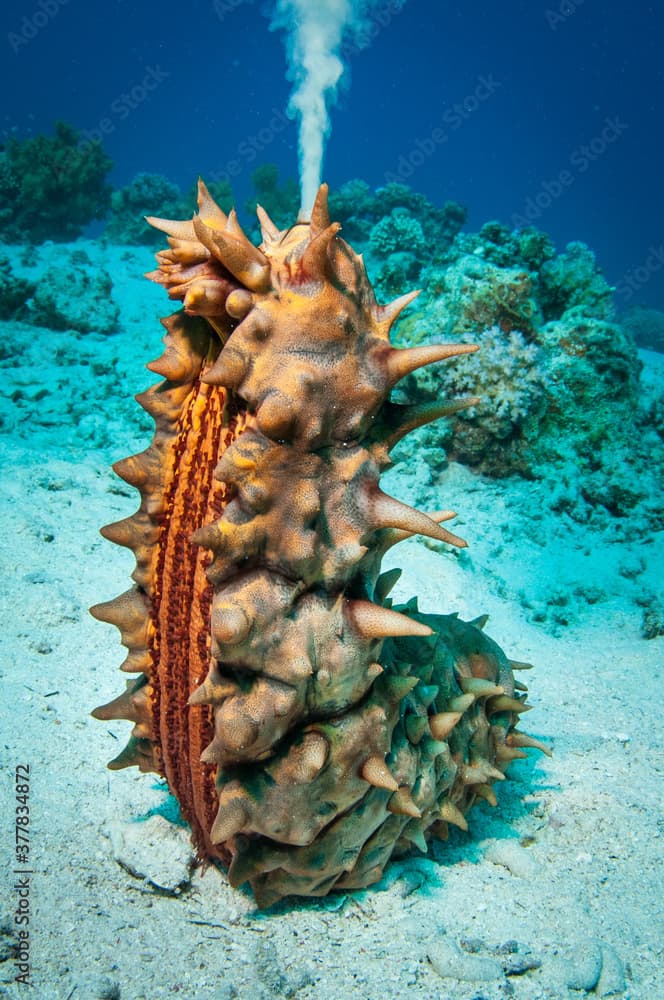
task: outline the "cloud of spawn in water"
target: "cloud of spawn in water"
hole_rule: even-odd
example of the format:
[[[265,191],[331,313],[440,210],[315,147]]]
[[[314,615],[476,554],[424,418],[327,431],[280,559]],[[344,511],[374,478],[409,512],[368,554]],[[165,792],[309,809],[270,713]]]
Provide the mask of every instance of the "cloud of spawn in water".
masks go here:
[[[286,30],[287,36],[288,78],[295,83],[288,111],[299,118],[299,156],[302,217],[308,218],[321,178],[325,141],[330,131],[329,108],[336,98],[337,88],[343,77],[349,52],[364,48],[404,5],[407,0],[277,0],[270,26],[272,30]]]

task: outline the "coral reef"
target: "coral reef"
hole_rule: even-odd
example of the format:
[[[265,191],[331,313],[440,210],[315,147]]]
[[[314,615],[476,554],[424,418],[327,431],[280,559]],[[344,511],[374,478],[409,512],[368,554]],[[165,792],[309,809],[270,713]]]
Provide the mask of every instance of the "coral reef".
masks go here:
[[[55,330],[72,329],[82,333],[108,333],[117,328],[119,310],[111,298],[112,282],[110,275],[104,269],[92,266],[84,250],[73,250],[57,265],[48,267],[41,275],[29,303],[28,317],[30,322]]]
[[[379,570],[385,550],[416,533],[459,548],[466,544],[442,526],[452,512],[420,513],[382,492],[378,481],[393,448],[409,431],[474,401],[401,406],[389,400],[393,386],[415,369],[474,351],[472,344],[433,345],[401,350],[390,344],[390,328],[414,295],[378,306],[361,258],[338,236],[339,224],[330,222],[326,186],[321,187],[310,218],[281,231],[259,206],[262,246],[249,242],[233,211],[226,217],[201,182],[198,214],[190,221],[150,220],[170,237],[152,276],[185,310],[166,319],[165,353],[148,367],[166,379],[138,398],[155,422],[156,434],[148,450],[115,464],[118,475],[141,491],[141,505],[134,515],[102,530],[105,537],[135,552],[134,586],[120,597],[91,609],[97,619],[117,625],[128,654],[122,670],[136,674],[120,697],[92,713],[99,719],[129,718],[135,725],[129,743],[109,767],[132,766],[164,774],[192,828],[200,857],[217,859],[236,886],[249,881],[259,905],[266,906],[289,894],[317,896],[378,881],[388,860],[446,835],[449,823],[466,829],[465,813],[478,798],[496,803],[492,786],[525,747],[546,748],[514,727],[525,709],[525,687],[513,680],[514,663],[482,631],[484,621],[420,613],[415,602],[395,609],[388,596],[399,572]]]
[[[430,254],[442,254],[451,243],[466,221],[466,210],[456,202],[448,201],[440,208],[434,206],[421,194],[402,184],[390,183],[373,192],[365,182],[357,179],[347,182],[330,197],[330,209],[352,241],[361,244],[369,240],[372,228],[397,210],[401,210],[421,225]]]
[[[259,203],[278,227],[287,228],[293,218],[297,216],[299,207],[300,195],[298,184],[291,178],[287,178],[281,186],[279,182],[278,167],[274,164],[267,163],[259,166],[252,173],[252,184],[256,195],[247,201],[246,208],[253,216]],[[224,208],[224,202],[219,197],[218,191],[211,185],[210,190],[216,202]]]
[[[579,521],[639,514],[645,529],[659,527],[664,521],[664,509],[657,484],[657,468],[664,458],[661,435],[657,435],[659,401],[640,382],[641,363],[629,327],[613,318],[610,289],[591,251],[582,243],[572,243],[557,256],[548,237],[534,229],[513,232],[493,221],[476,234],[460,233],[438,262],[426,264],[418,278],[425,288],[422,307],[414,307],[396,329],[395,341],[405,346],[423,345],[441,336],[463,341],[473,339],[482,348],[482,358],[462,358],[454,367],[416,371],[400,384],[398,400],[435,399],[475,389],[481,397],[480,405],[456,414],[441,433],[423,427],[402,445],[394,457],[408,461],[417,450],[445,446],[447,455],[492,476],[518,475],[552,481],[551,499]],[[418,493],[418,502],[429,502],[426,490]]]
[[[110,204],[111,189],[106,183],[106,177],[113,163],[98,143],[84,143],[75,129],[63,122],[56,122],[54,137],[39,135],[31,139],[19,140],[12,137],[7,141],[4,153],[0,154],[0,238],[7,242],[41,242],[48,239],[60,242],[76,238],[90,221],[104,217]]]
[[[10,258],[0,250],[0,320],[7,320],[16,317],[23,309],[33,290],[33,285],[27,280],[14,275]]]
[[[104,233],[109,240],[121,244],[154,246],[159,238],[154,229],[145,222],[145,216],[159,214],[168,217],[175,217],[183,211],[183,198],[179,187],[161,175],[142,172],[136,175],[130,184],[112,192],[111,199],[111,207]]]
[[[539,298],[543,315],[545,320],[559,319],[567,310],[577,307],[583,308],[586,314],[598,319],[610,318],[613,310],[612,301],[612,291],[598,267],[594,254],[586,244],[577,241],[568,244],[564,252],[543,262],[539,272]]]

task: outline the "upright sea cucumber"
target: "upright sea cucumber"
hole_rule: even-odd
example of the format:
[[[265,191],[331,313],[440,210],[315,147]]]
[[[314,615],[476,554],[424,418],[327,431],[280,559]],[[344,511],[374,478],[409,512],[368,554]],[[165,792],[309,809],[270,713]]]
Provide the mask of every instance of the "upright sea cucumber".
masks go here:
[[[166,379],[137,398],[156,423],[151,447],[114,465],[117,474],[141,492],[138,512],[103,529],[104,537],[134,550],[134,586],[120,597],[91,609],[96,618],[117,625],[128,654],[122,669],[137,674],[120,697],[92,713],[99,719],[129,719],[135,724],[128,745],[109,767],[134,766],[163,775],[191,826],[199,857],[220,860],[234,886],[248,880],[261,907],[289,894],[320,895],[378,881],[388,860],[446,834],[449,822],[466,829],[465,813],[478,797],[495,804],[492,785],[526,746],[543,746],[513,728],[526,700],[505,655],[482,631],[483,622],[420,613],[414,601],[396,610],[388,597],[399,571],[380,572],[381,557],[391,545],[416,533],[459,547],[466,543],[442,526],[453,512],[420,513],[381,491],[378,481],[394,446],[409,430],[478,401],[401,406],[389,399],[394,384],[418,367],[473,351],[472,344],[435,345],[399,350],[390,345],[389,329],[417,292],[378,306],[361,258],[338,236],[340,225],[329,221],[326,185],[320,187],[310,218],[280,232],[259,206],[263,243],[253,246],[232,211],[226,217],[200,182],[197,213],[191,221],[148,220],[168,235],[169,249],[157,255],[159,269],[149,275],[185,306],[166,320],[165,353],[147,366]]]

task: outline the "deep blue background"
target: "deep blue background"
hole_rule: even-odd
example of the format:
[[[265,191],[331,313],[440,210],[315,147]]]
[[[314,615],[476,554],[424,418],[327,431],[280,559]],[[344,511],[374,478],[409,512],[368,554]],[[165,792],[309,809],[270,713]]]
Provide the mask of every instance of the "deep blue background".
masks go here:
[[[351,56],[351,81],[333,112],[324,176],[334,187],[354,176],[378,186],[405,161],[415,168],[407,181],[438,204],[451,197],[468,205],[471,229],[494,217],[509,223],[537,198],[536,224],[550,233],[560,247],[573,238],[591,244],[610,280],[620,286],[619,305],[642,302],[664,308],[664,197],[662,177],[662,121],[664,12],[653,4],[563,0],[483,0],[453,3],[409,0],[365,49]],[[113,184],[126,184],[137,170],[160,171],[187,188],[197,174],[220,175],[235,160],[239,173],[232,183],[239,203],[250,193],[250,172],[259,162],[276,161],[285,175],[297,175],[297,132],[294,122],[269,130],[275,111],[284,113],[289,95],[283,37],[269,31],[264,2],[220,0],[221,17],[210,0],[105,0],[67,0],[13,0],[3,8],[0,42],[0,87],[5,100],[1,131],[24,136],[51,129],[56,117],[91,131],[107,118],[106,148],[114,160]],[[123,96],[139,85],[150,68],[164,79],[130,112]],[[42,2],[55,11],[26,44],[14,45]],[[448,139],[424,157],[418,151],[437,127],[445,130]],[[476,103],[472,97],[481,78],[492,80],[493,93]],[[599,140],[607,120],[619,123],[611,141]],[[453,105],[465,102],[469,112],[458,127]],[[250,160],[251,137],[264,148]],[[631,278],[640,287],[631,297],[624,290]],[[596,140],[592,159],[587,160],[582,148]],[[551,13],[570,12],[551,26]]]

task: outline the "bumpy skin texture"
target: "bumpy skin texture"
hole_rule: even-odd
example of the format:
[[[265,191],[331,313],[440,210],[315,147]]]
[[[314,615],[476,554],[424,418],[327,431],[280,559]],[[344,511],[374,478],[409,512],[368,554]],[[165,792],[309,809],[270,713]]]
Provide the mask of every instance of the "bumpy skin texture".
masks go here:
[[[515,692],[511,663],[476,623],[418,613],[415,604],[396,610],[387,596],[397,574],[379,572],[386,548],[416,532],[457,546],[466,544],[441,526],[453,513],[421,514],[383,493],[377,483],[394,444],[412,428],[465,405],[402,407],[388,401],[397,380],[420,366],[474,350],[466,344],[394,350],[388,329],[413,295],[384,307],[377,305],[361,259],[337,235],[339,227],[328,219],[326,186],[321,187],[310,219],[280,233],[260,208],[263,242],[258,249],[244,235],[233,212],[226,218],[200,183],[198,215],[191,221],[150,220],[169,235],[170,249],[157,255],[159,269],[152,274],[185,309],[164,321],[166,351],[150,368],[166,379],[138,399],[155,420],[155,438],[147,451],[116,464],[116,473],[139,489],[143,501],[135,515],[102,530],[105,537],[131,548],[136,555],[135,586],[120,597],[92,609],[97,618],[117,625],[129,654],[122,669],[138,673],[123,695],[92,713],[99,719],[126,718],[136,723],[129,744],[109,767],[135,766],[164,775],[191,826],[200,857],[220,860],[234,886],[249,881],[261,907],[290,894],[316,895],[370,884],[379,879],[389,858],[416,847],[425,851],[429,836],[446,836],[448,822],[466,828],[464,814],[478,796],[495,803],[491,785],[532,740],[513,729],[525,697]]]

